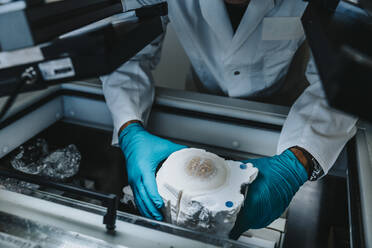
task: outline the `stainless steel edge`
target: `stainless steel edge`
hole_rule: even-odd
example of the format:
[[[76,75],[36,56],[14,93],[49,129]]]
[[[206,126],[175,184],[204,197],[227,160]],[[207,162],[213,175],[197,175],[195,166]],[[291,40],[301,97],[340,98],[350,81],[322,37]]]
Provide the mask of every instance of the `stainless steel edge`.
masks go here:
[[[169,224],[122,212],[118,212],[117,219],[117,228],[115,234],[109,234],[105,232],[105,228],[101,223],[101,216],[105,214],[105,209],[99,206],[39,191],[35,191],[29,190],[27,194],[23,195],[13,193],[8,191],[0,190],[1,194],[7,198],[0,198],[0,235],[1,232],[17,236],[21,238],[30,238],[30,241],[38,243],[38,236],[46,238],[51,235],[51,238],[59,242],[64,242],[48,232],[48,229],[44,230],[35,230],[26,226],[18,226],[16,232],[11,232],[10,226],[5,225],[1,225],[1,220],[9,214],[12,208],[11,213],[24,222],[40,224],[60,231],[65,230],[64,233],[72,233],[81,234],[93,237],[98,241],[102,240],[111,245],[117,244],[133,244],[129,247],[135,247],[136,241],[142,235],[152,235],[150,236],[143,236],[143,240],[138,240],[138,247],[150,247],[143,244],[154,242],[154,247],[162,247],[167,243],[182,247],[188,247],[187,243],[191,244],[195,247],[218,247],[257,248],[258,246],[250,244],[249,245],[213,235],[208,235],[203,233],[190,230]],[[156,238],[161,232],[163,237],[161,242]],[[18,236],[22,233],[25,233],[29,235]],[[46,245],[41,248],[54,247]],[[8,214],[3,214],[5,210]],[[138,234],[139,230],[143,234]],[[93,247],[102,247],[98,245]]]
[[[61,97],[58,97],[42,106],[8,126],[4,128],[0,129],[0,159],[35,135],[51,125],[61,119],[63,115],[62,102]]]
[[[5,115],[3,119],[5,119],[32,105],[33,104],[46,97],[59,90],[61,86],[53,86],[43,90],[41,90],[32,92],[22,93],[18,95],[16,100],[13,105],[9,110],[7,114]],[[0,107],[1,109],[4,105],[7,99],[7,97],[0,97]]]
[[[237,158],[243,158],[259,156],[275,155],[279,134],[278,130],[272,130],[238,123],[245,120],[261,123],[281,126],[284,122],[289,109],[284,107],[230,98],[177,90],[157,88],[155,104],[177,110],[185,110],[197,113],[205,113],[212,117],[205,119],[176,111],[170,112],[166,109],[153,108],[148,124],[149,130],[158,135],[189,145],[197,147],[201,145],[216,153],[223,155],[221,151],[229,150],[230,154],[235,153]],[[108,108],[99,101],[72,96],[64,98],[65,114],[65,121],[98,127],[112,128],[112,122]],[[79,82],[78,84],[63,84],[62,89],[76,90],[89,93],[102,94],[101,85],[96,82],[90,83]],[[234,118],[238,122],[230,123],[213,117]],[[90,110],[93,105],[96,106],[93,114]],[[103,117],[97,120],[97,116]]]
[[[0,212],[0,244],[2,248],[38,248],[61,247],[97,248],[125,248],[124,246],[111,244],[107,242],[75,232],[67,231],[63,229],[44,224],[37,223],[37,222],[4,212]]]
[[[206,113],[235,118],[243,120],[247,120],[270,124],[278,125],[282,126],[289,112],[289,108],[287,107],[263,103],[260,103],[246,100],[219,96],[179,90],[162,88],[163,87],[156,87],[156,95],[155,104],[163,105],[175,108]]]
[[[357,151],[356,151],[358,171],[359,184],[360,192],[361,206],[363,221],[364,236],[366,244],[366,247],[372,247],[372,126],[369,124],[363,123],[363,129],[359,129],[356,137],[356,141]]]
[[[155,104],[180,109],[193,111],[235,118],[243,120],[247,120],[276,125],[283,125],[288,114],[290,108],[282,106],[256,102],[245,100],[199,93],[195,92],[165,88],[161,87],[156,87],[156,91]],[[62,85],[62,89],[76,90],[89,93],[94,93],[103,95],[102,88],[98,79],[91,79],[93,80],[81,81]]]
[[[172,113],[160,110],[153,110],[148,125],[148,129],[152,132],[160,136],[170,139],[178,141],[185,144],[190,143],[197,147],[208,147],[230,151],[241,152],[244,158],[248,158],[247,154],[252,154],[264,156],[270,156],[275,155],[280,133],[278,131],[223,121],[213,118],[203,119],[196,116],[181,114],[183,113]]]

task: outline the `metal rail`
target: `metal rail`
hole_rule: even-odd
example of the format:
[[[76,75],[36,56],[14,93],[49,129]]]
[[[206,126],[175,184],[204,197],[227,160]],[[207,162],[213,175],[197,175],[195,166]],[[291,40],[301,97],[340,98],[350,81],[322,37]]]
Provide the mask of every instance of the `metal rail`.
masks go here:
[[[113,194],[105,194],[93,191],[78,187],[56,182],[50,181],[42,177],[38,176],[32,176],[4,170],[0,170],[0,176],[8,178],[12,178],[23,181],[55,189],[64,191],[69,193],[94,199],[101,201],[103,206],[107,208],[106,214],[104,215],[103,222],[106,226],[107,232],[113,232],[116,226],[115,225],[117,216],[118,200],[117,196]]]

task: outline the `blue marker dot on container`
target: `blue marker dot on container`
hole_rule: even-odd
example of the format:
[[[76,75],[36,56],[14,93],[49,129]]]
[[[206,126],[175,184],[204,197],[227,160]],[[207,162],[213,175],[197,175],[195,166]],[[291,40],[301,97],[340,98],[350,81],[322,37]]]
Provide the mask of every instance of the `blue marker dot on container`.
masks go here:
[[[242,164],[241,163],[240,168],[244,170],[247,169],[247,165],[246,164]]]
[[[225,203],[226,207],[230,208],[233,207],[234,204],[232,203],[234,202],[228,201]]]

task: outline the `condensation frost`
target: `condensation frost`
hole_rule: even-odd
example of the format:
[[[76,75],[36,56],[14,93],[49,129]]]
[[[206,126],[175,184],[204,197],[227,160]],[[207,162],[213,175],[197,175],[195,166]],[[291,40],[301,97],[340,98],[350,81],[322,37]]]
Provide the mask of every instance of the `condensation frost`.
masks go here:
[[[69,178],[77,174],[79,168],[81,157],[80,153],[75,145],[72,144],[63,149],[59,149],[53,152],[46,157],[41,160],[42,165],[43,169],[42,171],[42,175],[52,178],[63,180],[64,179]]]
[[[48,146],[46,140],[42,139],[38,139],[28,145],[20,146],[17,153],[11,161],[13,168],[24,173],[28,174],[39,175],[42,171],[42,166],[39,162],[40,158],[44,157],[48,155]]]
[[[10,191],[16,192],[19,193],[24,193],[29,192],[30,188],[31,190],[35,190],[39,189],[39,185],[34,184],[26,182],[11,178],[1,178],[0,181],[0,190],[2,187]]]
[[[81,159],[81,155],[76,146],[72,144],[62,149],[59,149],[50,153],[47,142],[43,139],[38,139],[28,145],[20,146],[16,155],[11,160],[11,165],[17,170],[27,174],[38,175],[57,180],[62,180],[73,177],[78,172]]]

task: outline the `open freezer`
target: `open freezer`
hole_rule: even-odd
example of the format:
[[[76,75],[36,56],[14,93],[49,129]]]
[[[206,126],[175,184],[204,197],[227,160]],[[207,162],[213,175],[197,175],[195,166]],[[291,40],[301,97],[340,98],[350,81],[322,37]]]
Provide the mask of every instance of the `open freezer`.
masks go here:
[[[359,179],[354,176],[351,181],[347,175],[347,167],[352,165],[357,168],[355,160],[356,156],[355,149],[360,139],[354,139],[340,157],[331,175],[319,182],[305,184],[292,202],[287,213],[273,223],[268,228],[248,231],[237,241],[184,229],[173,225],[149,220],[139,216],[135,209],[119,202],[116,213],[111,212],[111,222],[114,218],[115,232],[107,231],[103,221],[113,208],[105,197],[117,196],[118,201],[122,196],[122,188],[128,184],[126,175],[124,158],[119,148],[111,146],[112,130],[112,122],[110,114],[105,104],[100,85],[92,83],[76,83],[59,86],[43,91],[27,94],[19,100],[9,114],[0,131],[0,141],[1,171],[17,174],[19,180],[25,175],[14,172],[10,164],[20,146],[29,144],[39,139],[45,139],[51,150],[59,149],[74,143],[81,155],[80,170],[74,177],[54,184],[39,178],[33,184],[41,184],[33,188],[21,183],[6,184],[0,192],[0,241],[9,246],[16,243],[42,244],[42,247],[57,247],[52,244],[79,244],[83,247],[293,247],[313,247],[317,244],[330,244],[336,246],[350,243],[348,230],[354,222],[365,223],[364,218],[359,220],[351,219],[357,214],[346,214],[352,210],[361,213],[362,209],[355,209],[356,200],[349,197],[350,187],[359,189]],[[164,89],[158,89],[156,99],[148,125],[149,131],[182,144],[206,149],[227,158],[242,159],[274,155],[281,128],[288,112],[288,108],[272,105],[189,92]],[[84,193],[74,188],[90,191]],[[368,153],[360,155],[364,158],[368,157]],[[93,196],[88,192],[99,192]]]

